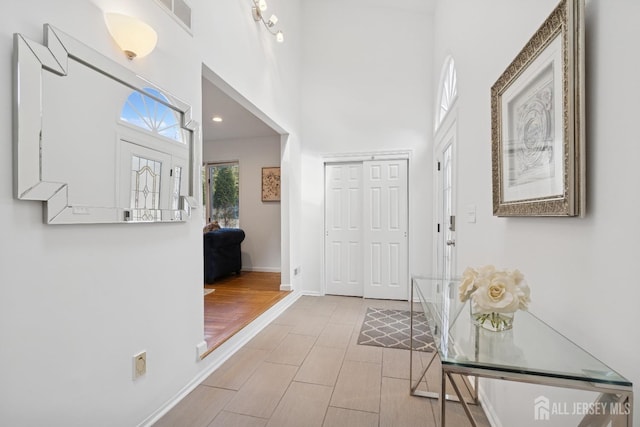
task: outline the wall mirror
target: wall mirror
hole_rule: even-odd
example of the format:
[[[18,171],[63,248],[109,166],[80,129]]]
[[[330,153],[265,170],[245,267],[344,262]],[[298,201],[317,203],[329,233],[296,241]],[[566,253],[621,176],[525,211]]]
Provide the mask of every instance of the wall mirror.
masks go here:
[[[51,224],[145,222],[165,222],[186,221],[196,206],[194,189],[198,188],[194,151],[199,126],[191,117],[191,107],[129,70],[50,25],[44,25],[44,45],[30,40],[19,34],[14,34],[14,100],[13,104],[14,148],[14,196],[21,200],[38,200],[44,202],[44,222]]]

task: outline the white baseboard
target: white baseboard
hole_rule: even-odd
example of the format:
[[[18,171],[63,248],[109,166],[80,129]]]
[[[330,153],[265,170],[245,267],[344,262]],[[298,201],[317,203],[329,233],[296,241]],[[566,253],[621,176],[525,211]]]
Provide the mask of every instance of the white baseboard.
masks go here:
[[[263,272],[276,273],[280,273],[281,269],[277,267],[244,267],[243,266],[242,271],[253,272]]]
[[[502,424],[485,392],[483,387],[479,384],[478,391],[478,397],[482,407],[489,422],[492,427],[502,427]]]
[[[323,296],[323,293],[322,293],[318,291],[301,291],[301,294],[305,296]]]
[[[292,292],[232,337],[199,362],[208,364],[194,378],[173,397],[138,425],[138,427],[150,427],[168,412],[210,375],[217,369],[236,352],[297,300],[302,294],[298,292]]]
[[[281,284],[280,287],[280,291],[292,291],[293,289],[292,285],[290,284]]]

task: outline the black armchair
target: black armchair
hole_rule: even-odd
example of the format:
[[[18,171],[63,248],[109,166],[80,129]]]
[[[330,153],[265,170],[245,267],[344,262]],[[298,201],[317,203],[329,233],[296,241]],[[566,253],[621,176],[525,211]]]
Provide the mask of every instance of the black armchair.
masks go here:
[[[211,283],[216,279],[234,272],[239,274],[242,267],[241,252],[241,243],[245,237],[244,231],[240,229],[224,228],[212,231],[203,234],[204,255],[204,283]]]

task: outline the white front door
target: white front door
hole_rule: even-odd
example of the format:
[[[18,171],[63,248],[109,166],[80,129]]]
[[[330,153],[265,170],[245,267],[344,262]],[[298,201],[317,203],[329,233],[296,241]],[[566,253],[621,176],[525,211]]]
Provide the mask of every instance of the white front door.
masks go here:
[[[339,295],[358,296],[363,296],[362,214],[362,162],[354,163],[327,164],[325,168],[325,263],[326,293]]]
[[[408,296],[408,194],[407,175],[407,160],[386,160],[382,161],[364,161],[364,296],[368,298],[393,299],[406,300]]]
[[[437,165],[436,170],[437,199],[436,214],[437,243],[436,254],[436,278],[449,279],[455,275],[455,263],[456,227],[454,171],[455,126],[451,126],[440,140],[436,150]]]

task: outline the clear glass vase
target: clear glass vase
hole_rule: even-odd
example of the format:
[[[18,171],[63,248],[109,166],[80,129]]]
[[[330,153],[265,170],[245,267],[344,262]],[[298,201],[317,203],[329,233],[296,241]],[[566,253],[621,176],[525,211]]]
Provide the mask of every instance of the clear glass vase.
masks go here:
[[[506,313],[488,312],[476,313],[472,312],[472,316],[474,323],[478,326],[491,331],[496,331],[496,332],[509,330],[513,328],[514,313]]]

